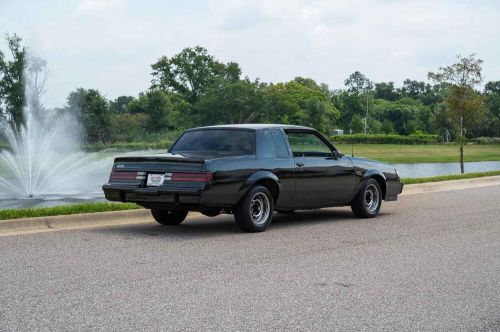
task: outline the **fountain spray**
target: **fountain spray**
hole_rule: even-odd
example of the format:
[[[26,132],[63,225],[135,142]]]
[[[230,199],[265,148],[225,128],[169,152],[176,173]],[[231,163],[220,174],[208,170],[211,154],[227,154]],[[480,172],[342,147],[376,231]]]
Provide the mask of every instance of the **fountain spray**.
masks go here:
[[[24,122],[17,127],[12,125],[4,124],[3,129],[9,148],[0,152],[0,196],[20,198],[31,198],[43,195],[85,192],[94,191],[100,187],[92,181],[92,173],[103,166],[97,159],[95,154],[86,153],[80,150],[80,131],[75,115],[76,110],[66,109],[58,110],[44,108],[41,102],[41,98],[44,92],[45,79],[40,79],[40,74],[45,68],[45,62],[30,56],[24,72],[25,94],[25,106],[23,110]],[[98,177],[97,181],[101,183],[104,179]]]

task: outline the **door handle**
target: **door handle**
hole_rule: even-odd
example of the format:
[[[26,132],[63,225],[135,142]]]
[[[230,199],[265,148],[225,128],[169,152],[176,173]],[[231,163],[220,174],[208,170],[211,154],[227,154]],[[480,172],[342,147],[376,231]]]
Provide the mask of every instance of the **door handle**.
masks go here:
[[[303,165],[305,164],[301,162],[297,162],[296,165],[296,166],[301,167],[305,166]]]

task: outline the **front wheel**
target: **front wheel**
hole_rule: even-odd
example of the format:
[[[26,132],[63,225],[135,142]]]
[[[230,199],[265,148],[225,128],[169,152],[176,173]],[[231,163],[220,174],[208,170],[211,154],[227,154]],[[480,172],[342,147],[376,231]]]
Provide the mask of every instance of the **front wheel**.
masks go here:
[[[244,197],[238,204],[234,210],[234,215],[236,223],[241,230],[248,232],[262,232],[268,227],[272,219],[274,208],[274,203],[272,195],[266,187],[257,185],[251,188]]]
[[[178,210],[156,209],[152,208],[151,212],[154,218],[159,224],[166,225],[177,225],[183,222],[185,219],[188,213],[188,211]]]
[[[351,203],[351,207],[352,211],[357,217],[362,218],[372,218],[378,215],[382,202],[382,194],[379,183],[374,179],[369,179],[364,185]]]

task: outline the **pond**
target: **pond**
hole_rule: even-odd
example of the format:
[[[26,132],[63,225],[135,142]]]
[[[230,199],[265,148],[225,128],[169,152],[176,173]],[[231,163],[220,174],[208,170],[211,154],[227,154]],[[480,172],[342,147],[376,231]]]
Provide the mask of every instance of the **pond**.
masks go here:
[[[32,198],[14,198],[4,193],[0,193],[0,209],[31,207],[42,207],[85,202],[105,201],[100,186],[108,180],[109,171],[112,165],[113,157],[120,155],[126,155],[135,154],[140,155],[156,153],[161,153],[161,151],[136,151],[132,152],[109,152],[96,154],[100,166],[98,170],[92,173],[92,179],[87,180],[85,189],[79,192],[70,191],[63,193],[49,193]],[[419,164],[394,164],[403,178],[427,177],[440,175],[457,174],[460,172],[460,168],[459,163],[421,163]],[[465,163],[465,169],[466,173],[500,170],[500,161],[485,161],[483,162],[471,162]],[[2,169],[2,165],[0,165],[0,174]]]
[[[456,163],[430,163],[408,164],[394,164],[395,167],[399,172],[403,178],[414,178],[438,176],[442,175],[459,174],[460,172],[460,165],[457,161]],[[465,162],[465,173],[483,172],[488,171],[500,170],[500,161],[485,161],[481,162]]]

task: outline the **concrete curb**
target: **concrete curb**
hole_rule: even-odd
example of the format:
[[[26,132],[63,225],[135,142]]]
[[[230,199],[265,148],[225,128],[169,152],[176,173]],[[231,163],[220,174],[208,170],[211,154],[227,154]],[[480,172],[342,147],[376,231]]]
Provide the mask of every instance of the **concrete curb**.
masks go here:
[[[0,236],[6,234],[21,233],[33,231],[46,231],[66,229],[101,227],[111,225],[118,225],[138,223],[152,220],[150,210],[142,209],[130,210],[93,213],[40,217],[5,220],[0,222]]]
[[[92,228],[132,224],[151,223],[153,220],[149,210],[145,209],[139,209],[137,210],[132,210],[66,215],[17,219],[0,221],[0,237],[5,236],[54,231],[61,230]],[[454,190],[478,188],[492,186],[500,186],[500,176],[487,177],[461,180],[453,180],[440,182],[406,185],[401,196]],[[190,213],[188,216],[189,219],[202,216],[198,213]]]
[[[402,195],[407,195],[427,193],[436,192],[456,190],[477,188],[500,185],[500,176],[491,176],[489,177],[484,177],[468,179],[458,180],[453,180],[437,182],[422,183],[420,184],[405,185]]]

